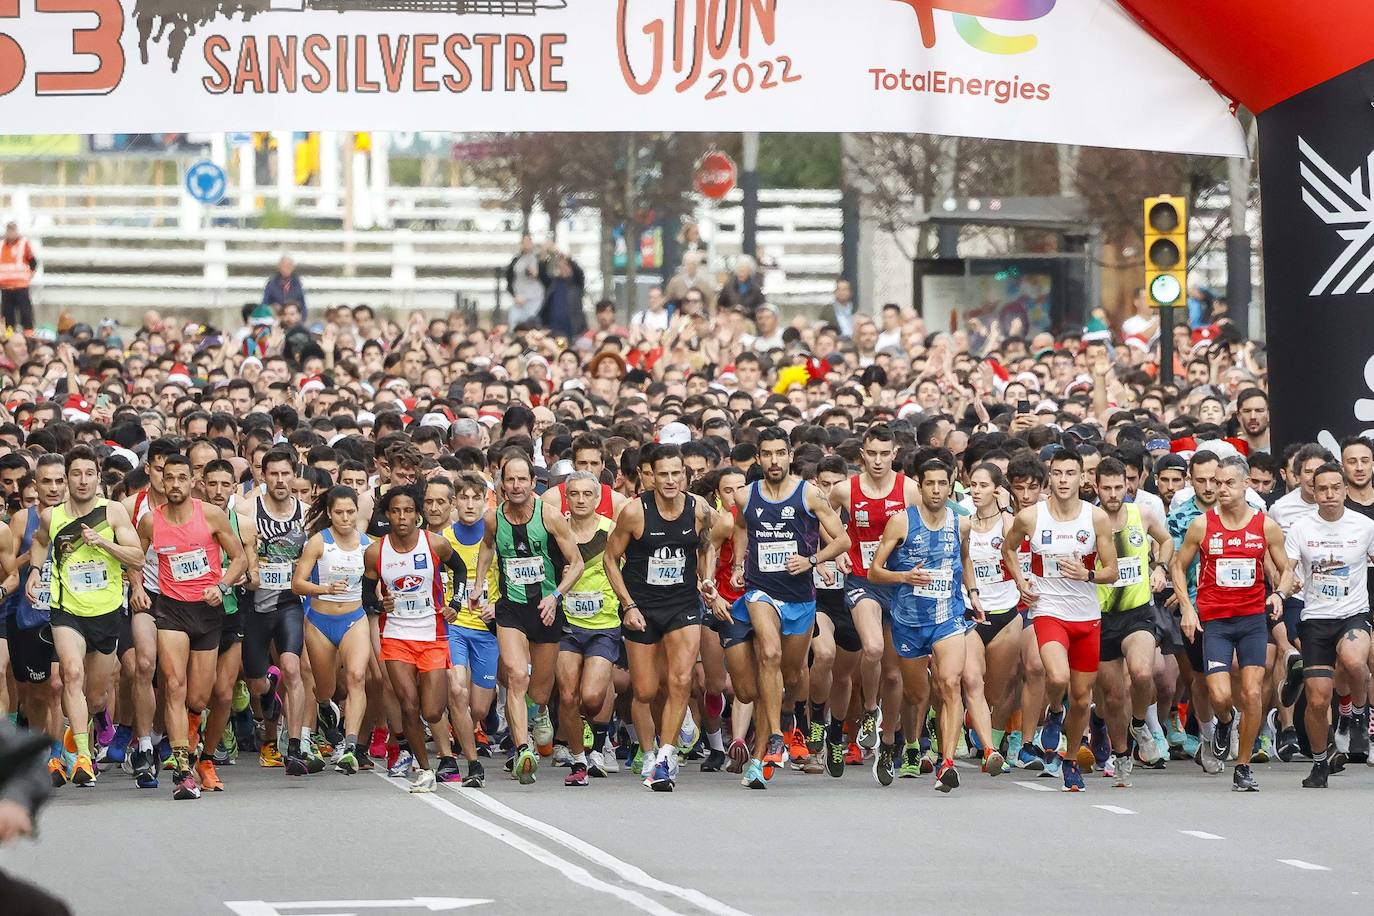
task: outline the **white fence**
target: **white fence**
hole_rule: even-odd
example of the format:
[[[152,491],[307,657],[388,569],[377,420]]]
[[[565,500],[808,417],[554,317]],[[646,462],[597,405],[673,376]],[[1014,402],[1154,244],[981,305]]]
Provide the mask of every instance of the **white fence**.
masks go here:
[[[221,206],[202,207],[177,187],[0,186],[0,213],[18,220],[37,247],[41,265],[33,289],[41,320],[51,321],[64,308],[86,320],[109,316],[134,320],[145,308],[195,313],[232,324],[242,304],[258,300],[283,251],[296,257],[310,306],[366,303],[378,308],[448,310],[461,297],[485,312],[497,302],[499,277],[518,248],[523,218],[495,192],[466,188],[363,190],[370,214],[385,213],[386,230],[245,228],[245,223],[263,216],[279,190],[269,187],[249,190],[232,187]],[[762,191],[757,243],[776,267],[766,274],[765,287],[774,302],[802,307],[827,301],[841,266],[841,218],[838,191]],[[599,268],[602,227],[597,210],[577,210],[551,228],[558,244],[585,268],[589,295],[599,295],[603,287]],[[720,205],[703,205],[697,216],[716,271],[726,270],[741,246],[742,215],[738,192]],[[334,193],[306,187],[292,189],[292,217],[339,226],[340,203]],[[552,231],[546,215],[534,213],[530,227],[538,239]]]

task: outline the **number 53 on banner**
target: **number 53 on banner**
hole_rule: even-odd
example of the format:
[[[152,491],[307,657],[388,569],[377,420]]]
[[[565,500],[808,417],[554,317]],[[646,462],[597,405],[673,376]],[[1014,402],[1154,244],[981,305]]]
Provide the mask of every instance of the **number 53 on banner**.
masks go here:
[[[37,70],[34,79],[35,95],[104,95],[116,88],[124,76],[125,58],[121,42],[124,26],[124,13],[120,0],[34,0],[35,14],[66,13],[94,14],[97,23],[92,28],[73,28],[71,34],[71,53],[81,57],[95,57],[95,70],[65,71]],[[0,0],[0,96],[8,95],[21,86],[28,68],[23,49],[15,38],[3,32],[6,21],[21,17],[20,0]]]

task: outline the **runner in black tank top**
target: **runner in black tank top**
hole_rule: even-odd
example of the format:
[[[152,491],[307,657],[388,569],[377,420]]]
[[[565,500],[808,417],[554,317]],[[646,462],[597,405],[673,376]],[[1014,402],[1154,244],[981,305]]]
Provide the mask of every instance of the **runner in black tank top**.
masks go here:
[[[646,629],[631,633],[626,637],[643,644],[657,644],[667,631],[702,622],[702,603],[697,584],[697,554],[702,540],[696,526],[695,497],[687,493],[682,514],[671,520],[665,520],[659,510],[656,496],[651,492],[641,496],[639,501],[644,515],[644,530],[641,537],[631,539],[626,547],[622,572],[627,590],[645,618]]]

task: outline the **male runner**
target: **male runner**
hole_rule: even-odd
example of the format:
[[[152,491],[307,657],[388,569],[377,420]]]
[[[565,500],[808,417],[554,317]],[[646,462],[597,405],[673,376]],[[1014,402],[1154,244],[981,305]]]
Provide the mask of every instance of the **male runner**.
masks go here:
[[[583,433],[573,440],[572,455],[574,471],[592,475],[598,486],[598,500],[595,508],[596,514],[613,521],[621,508],[627,501],[626,497],[600,481],[605,468],[604,443],[601,437],[594,433]],[[565,481],[546,493],[545,498],[550,505],[566,517],[570,515]]]
[[[1374,441],[1364,436],[1347,438],[1340,443],[1341,466],[1345,474],[1347,486],[1346,507],[1374,520]],[[1354,719],[1359,716],[1367,725],[1370,721],[1370,706],[1368,699],[1362,709],[1351,709],[1349,758],[1357,762],[1361,759],[1370,764],[1370,733],[1367,727],[1362,734],[1354,726]],[[1374,600],[1374,566],[1371,566],[1367,576],[1367,591]],[[1371,640],[1371,655],[1369,661],[1369,670],[1374,672],[1374,640]]]
[[[843,776],[846,747],[844,724],[853,691],[853,674],[858,665],[862,644],[845,598],[845,575],[838,570],[837,558],[819,567],[813,578],[817,591],[817,636],[812,643],[813,660],[809,674],[811,723],[808,747],[815,754],[825,753],[825,769],[832,778]],[[828,456],[819,464],[816,481],[827,501],[835,488],[847,484],[848,474],[844,460],[837,456]]]
[[[91,786],[97,781],[90,755],[90,712],[105,710],[116,666],[115,652],[120,630],[119,612],[123,604],[123,570],[140,566],[145,559],[136,532],[124,507],[99,496],[100,477],[98,457],[87,446],[75,446],[65,457],[69,493],[67,501],[43,511],[30,548],[30,572],[26,588],[30,602],[39,600],[41,570],[52,548],[51,626],[63,684],[63,707],[70,722],[77,753],[68,778],[77,786]]]
[[[687,493],[685,469],[680,449],[673,444],[649,448],[653,488],[622,508],[609,539],[603,559],[607,577],[621,605],[622,628],[636,700],[654,707],[659,749],[651,763],[643,784],[655,791],[673,791],[678,767],[676,744],[685,716],[699,650],[704,600],[714,602],[714,547],[710,535],[715,516],[707,501]],[[651,735],[639,734],[640,741],[646,748]]]
[[[560,698],[559,715],[569,742],[571,768],[565,786],[587,786],[589,773],[600,777],[606,775],[600,749],[604,746],[610,724],[602,715],[607,712],[613,665],[623,651],[618,600],[607,579],[603,559],[613,523],[598,511],[598,500],[604,495],[598,478],[588,471],[576,471],[563,485],[570,527],[585,566],[583,573],[563,602],[567,621],[560,644],[557,673]],[[582,722],[589,722],[593,737],[589,761]]]
[[[756,441],[763,479],[737,492],[734,537],[735,576],[745,592],[732,608],[734,621],[748,626],[753,644],[757,686],[755,753],[741,780],[748,788],[765,788],[783,761],[784,744],[781,726],[781,712],[785,698],[794,698],[805,671],[816,616],[815,570],[849,550],[850,541],[838,516],[817,487],[791,474],[791,450],[787,434],[778,426],[763,430]],[[820,538],[822,529],[830,541],[822,548]]]
[[[227,754],[220,760],[225,762],[233,760],[232,752],[236,752],[236,740],[228,725],[241,666],[245,614],[240,612],[239,600],[243,592],[242,581],[231,586],[223,597],[224,613],[208,716],[203,733],[206,751],[195,768],[202,789],[217,791],[222,787],[212,755],[218,756],[217,743]],[[239,538],[238,513],[230,510],[230,501],[238,486],[237,476],[228,460],[216,459],[207,463],[201,472],[205,501],[226,514],[235,538]],[[225,567],[231,561],[225,551],[220,563]],[[248,554],[244,553],[246,571]]]
[[[452,521],[455,487],[447,476],[436,476],[423,484],[422,526],[431,533],[445,538],[453,548],[454,542],[449,536]],[[444,600],[442,612],[446,620],[445,639],[448,639],[448,628],[457,619],[459,607],[468,608],[467,591],[468,571],[460,555],[455,548],[441,570]],[[432,722],[431,732],[440,760],[435,770],[436,779],[440,782],[460,781],[462,777],[456,757],[453,753],[453,731],[447,713],[441,721]],[[452,661],[450,648],[450,666],[445,676],[446,681],[452,681]],[[470,766],[475,762],[475,743],[472,756],[465,756]],[[469,716],[468,733],[472,729]],[[468,713],[463,709],[463,716],[468,717]]]
[[[1127,503],[1128,488],[1125,465],[1111,456],[1100,461],[1095,474],[1099,501],[1108,518],[1117,548],[1119,577],[1113,584],[1098,586],[1102,623],[1099,681],[1105,702],[1107,728],[1114,757],[1112,764],[1116,787],[1130,787],[1133,759],[1127,744],[1128,731],[1147,765],[1163,757],[1145,720],[1149,706],[1155,702],[1154,660],[1158,643],[1153,594],[1163,589],[1166,568],[1174,547],[1162,520],[1146,516],[1136,503]],[[1155,545],[1156,562],[1151,560],[1151,540]]]
[[[1076,793],[1086,789],[1075,753],[1088,722],[1093,687],[1100,663],[1101,612],[1096,585],[1115,582],[1119,574],[1116,549],[1107,513],[1080,499],[1083,458],[1071,449],[1058,447],[1049,454],[1049,500],[1017,513],[1003,546],[1003,557],[1029,610],[1045,671],[1046,695],[1052,701],[1069,694],[1067,715],[1048,717],[1041,738],[1047,758],[1057,755],[1061,723],[1070,746],[1062,760],[1063,790]],[[1018,558],[1018,545],[1029,536],[1033,567],[1029,578],[1022,572]]]
[[[1043,771],[1053,776],[1059,759],[1055,754],[1043,755],[1036,743],[1036,734],[1040,719],[1047,709],[1045,693],[1045,671],[1033,626],[1026,626],[1023,619],[1020,659],[1020,728],[1009,732],[1007,738],[1007,760],[1017,767],[1032,772]],[[1010,488],[1013,514],[1037,507],[1048,484],[1048,471],[1036,455],[1028,453],[1016,457],[1009,462],[1006,474]],[[1024,577],[1031,576],[1032,556],[1029,538],[1024,538],[1016,546],[1019,569]],[[1062,721],[1063,710],[1061,697],[1052,698],[1050,705],[1057,720]],[[1018,595],[1018,609],[1024,617],[1030,608]]]
[[[1370,636],[1369,605],[1366,576],[1374,550],[1374,521],[1346,508],[1347,488],[1342,468],[1331,462],[1315,470],[1313,484],[1318,506],[1318,514],[1299,518],[1285,536],[1285,550],[1302,582],[1303,607],[1299,625],[1306,699],[1305,721],[1313,763],[1312,772],[1302,783],[1307,788],[1326,788],[1331,769],[1327,745],[1336,666],[1350,689],[1356,713],[1352,735],[1368,735],[1368,724],[1362,713],[1368,702],[1367,680]]]
[[[1208,694],[1218,722],[1210,741],[1204,741],[1200,751],[1206,772],[1219,772],[1227,756],[1236,711],[1232,704],[1231,672],[1234,659],[1240,666],[1241,685],[1239,742],[1233,780],[1234,791],[1259,791],[1248,764],[1262,720],[1261,697],[1267,650],[1266,604],[1274,621],[1280,618],[1284,601],[1293,592],[1293,570],[1283,547],[1283,534],[1277,522],[1245,502],[1249,464],[1237,455],[1220,460],[1216,471],[1217,505],[1190,524],[1181,546],[1175,554],[1171,569],[1182,612],[1182,630],[1189,638],[1202,631]],[[1280,574],[1278,589],[1265,600],[1264,559],[1266,554]],[[1187,569],[1199,557],[1197,602],[1188,599]]]
[[[284,765],[278,744],[278,719],[285,713],[288,747],[285,762],[287,775],[300,776],[321,772],[326,764],[311,744],[307,716],[308,702],[301,672],[301,655],[304,643],[304,609],[300,598],[291,591],[292,573],[305,542],[304,505],[289,492],[296,470],[296,452],[288,446],[269,450],[262,459],[265,490],[256,499],[239,501],[240,520],[239,529],[248,556],[252,611],[244,621],[243,670],[253,692],[261,699],[265,735],[260,752],[261,767],[279,767]],[[286,697],[285,705],[276,700],[277,685],[269,676],[273,645]]]
[[[916,482],[896,473],[892,465],[896,452],[895,434],[884,424],[873,424],[864,434],[861,449],[861,471],[845,485],[833,486],[830,499],[833,507],[847,513],[846,531],[851,547],[836,563],[845,576],[848,589],[846,599],[862,644],[859,672],[862,712],[855,740],[861,748],[872,750],[879,741],[879,701],[884,672],[885,639],[884,618],[890,609],[891,588],[870,582],[866,576],[889,518],[920,502]],[[900,689],[892,696],[888,732],[895,731],[899,718]],[[900,679],[889,684],[900,688]]]
[[[187,800],[200,798],[200,788],[192,771],[192,756],[200,730],[200,718],[209,702],[214,682],[224,611],[224,595],[243,574],[248,562],[223,510],[190,497],[193,483],[190,460],[179,454],[165,458],[162,475],[166,504],[152,509],[136,526],[143,550],[157,561],[157,595],[153,609],[158,631],[159,672],[165,698],[164,722],[172,747],[174,799]],[[230,558],[228,568],[222,566],[221,551]]]
[[[929,459],[916,468],[921,497],[919,505],[889,519],[869,573],[875,583],[893,586],[892,615],[893,640],[900,662],[906,702],[921,708],[929,697],[929,682],[933,677],[939,698],[937,721],[941,762],[936,771],[936,788],[946,794],[959,786],[959,777],[953,761],[964,720],[962,677],[967,654],[963,570],[968,561],[966,543],[961,531],[964,521],[948,508],[952,474],[949,467],[937,459]],[[875,759],[874,774],[880,785],[891,785],[896,746],[885,741]],[[980,623],[986,621],[975,582],[967,589],[974,621]]]
[[[465,600],[448,626],[451,667],[449,674],[449,716],[468,764],[468,772],[461,782],[464,787],[481,788],[485,781],[484,767],[478,758],[476,728],[487,716],[495,695],[498,660],[497,640],[490,623],[474,612],[470,596],[480,589],[488,595],[488,607],[493,605],[497,588],[495,569],[480,584],[475,575],[484,534],[484,515],[487,505],[487,486],[480,476],[470,472],[459,475],[456,485],[457,520],[444,532],[469,573],[463,594]]]
[[[560,641],[565,618],[560,604],[582,574],[584,565],[567,520],[534,494],[532,461],[522,450],[511,448],[501,456],[501,486],[505,500],[485,514],[485,529],[475,577],[480,584],[496,562],[499,586],[494,611],[501,666],[505,676],[507,724],[516,750],[511,772],[523,786],[534,782],[540,760],[531,743],[527,698],[542,709],[551,698]],[[485,621],[493,618],[485,590],[478,589],[469,599]],[[553,558],[554,547],[566,563],[559,577]]]
[[[437,778],[430,766],[423,721],[439,724],[446,711],[448,693],[447,670],[450,666],[441,568],[454,554],[447,539],[421,528],[422,489],[415,484],[391,487],[379,500],[379,511],[385,514],[388,531],[368,545],[364,554],[363,600],[375,608],[380,604],[381,658],[401,710],[402,722],[418,771],[409,789],[412,793],[432,793]]]

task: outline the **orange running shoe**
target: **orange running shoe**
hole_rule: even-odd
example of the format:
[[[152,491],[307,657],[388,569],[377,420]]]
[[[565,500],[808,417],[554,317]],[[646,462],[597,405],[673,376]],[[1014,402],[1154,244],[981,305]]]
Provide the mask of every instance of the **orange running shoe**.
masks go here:
[[[65,729],[63,739],[63,745],[65,750],[70,754],[76,755],[78,749],[75,742],[74,732],[69,724]]]
[[[810,755],[804,735],[799,729],[794,728],[786,737],[788,756],[799,769]]]
[[[1086,774],[1093,774],[1096,761],[1090,746],[1086,744],[1081,744],[1077,752],[1076,758],[1082,772]]]
[[[475,730],[475,743],[480,747],[489,747],[489,739],[482,723],[477,723]]]
[[[50,775],[51,783],[54,788],[59,788],[67,784],[69,778],[61,759],[57,758],[50,758],[47,765],[47,768]]]
[[[846,766],[859,766],[863,764],[863,751],[856,743],[851,741],[845,755],[844,762]]]
[[[96,781],[96,774],[90,758],[85,755],[78,755],[72,768],[71,781],[74,785],[81,787],[93,786]]]
[[[224,786],[218,775],[213,761],[208,758],[203,758],[195,765],[195,774],[203,791],[224,791]]]

